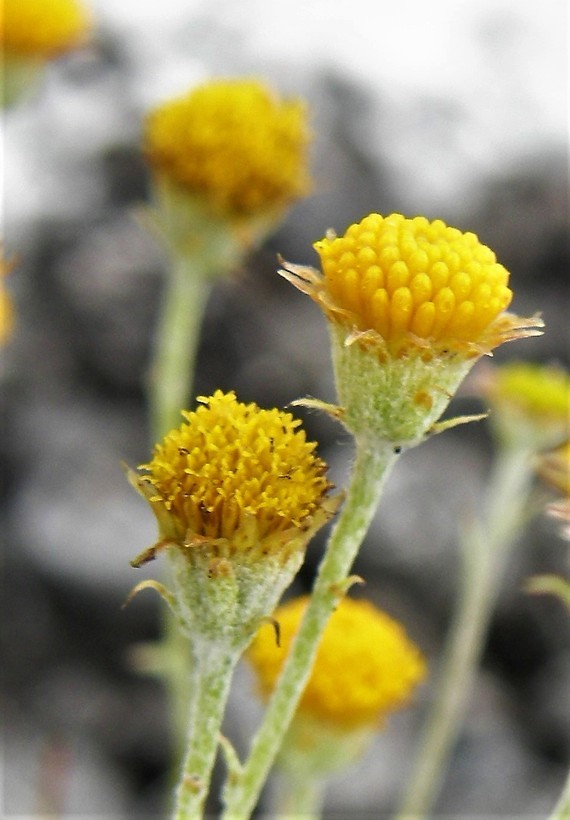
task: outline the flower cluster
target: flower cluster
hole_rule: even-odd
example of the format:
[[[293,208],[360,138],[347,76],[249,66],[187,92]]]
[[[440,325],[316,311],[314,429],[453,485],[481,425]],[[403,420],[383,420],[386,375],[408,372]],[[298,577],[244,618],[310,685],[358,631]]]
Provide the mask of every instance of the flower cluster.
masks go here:
[[[234,393],[216,392],[212,397],[200,397],[197,410],[183,413],[185,422],[156,445],[152,461],[129,473],[132,483],[147,499],[158,521],[159,540],[130,563],[138,568],[164,550],[170,561],[174,584],[173,594],[156,582],[143,581],[131,594],[151,585],[170,605],[186,631],[195,642],[199,636],[245,648],[263,618],[268,616],[302,564],[309,539],[335,512],[341,498],[326,496],[331,486],[325,475],[326,465],[315,453],[316,444],[308,442],[299,422],[286,412],[238,402]]]
[[[359,223],[351,225],[341,238],[331,233],[314,245],[321,259],[323,275],[314,274],[297,285],[308,292],[322,307],[329,318],[346,326],[351,331],[373,333],[383,340],[390,355],[403,355],[414,348],[422,348],[426,355],[460,350],[468,355],[479,355],[508,340],[520,324],[510,318],[499,317],[511,302],[512,293],[508,286],[509,273],[496,259],[494,252],[480,242],[475,234],[462,232],[438,219],[430,222],[424,217],[407,218],[400,214],[385,216],[370,214]]]
[[[144,140],[144,153],[153,171],[188,192],[203,198],[217,214],[241,217],[281,209],[309,189],[306,152],[309,138],[304,104],[297,100],[280,101],[262,84],[254,80],[219,80],[197,87],[184,96],[165,103],[151,112],[147,119]]]
[[[536,317],[524,319],[504,311],[511,300],[507,270],[497,262],[494,253],[472,233],[463,233],[439,220],[429,221],[423,217],[407,218],[400,214],[371,214],[338,237],[332,232],[314,245],[321,259],[323,272],[286,263],[280,274],[317,302],[330,321],[335,376],[341,406],[337,412],[349,430],[361,440],[388,441],[399,447],[417,443],[430,431],[475,361],[505,341],[538,334],[543,321]]]
[[[315,454],[316,444],[307,441],[304,431],[298,429],[301,423],[290,414],[276,409],[264,410],[253,404],[239,403],[233,391],[227,394],[217,391],[211,398],[200,397],[201,406],[193,412],[183,412],[185,422],[156,445],[152,460],[140,468],[142,473],[137,482],[153,508],[160,526],[163,544],[174,544],[184,552],[205,541],[213,546],[217,554],[227,557],[236,554],[254,557],[289,551],[312,530],[315,520],[322,521],[322,507],[325,495],[331,486],[325,476],[326,464]]]

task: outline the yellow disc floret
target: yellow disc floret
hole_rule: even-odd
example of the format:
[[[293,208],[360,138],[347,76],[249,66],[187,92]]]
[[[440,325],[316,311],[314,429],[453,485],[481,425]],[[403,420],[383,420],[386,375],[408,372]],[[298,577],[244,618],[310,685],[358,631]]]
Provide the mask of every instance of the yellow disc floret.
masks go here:
[[[308,190],[307,151],[309,136],[304,105],[298,100],[280,101],[262,84],[253,80],[228,80],[211,82],[193,90],[189,94],[161,105],[148,115],[144,140],[146,158],[154,171],[192,193],[205,197],[218,213],[234,215],[251,215],[268,210],[279,210]]]
[[[509,272],[496,260],[495,254],[472,233],[464,233],[440,220],[429,221],[424,217],[405,218],[401,213],[387,216],[372,213],[359,223],[351,225],[342,237],[328,236],[314,245],[321,259],[328,300],[336,313],[361,331],[374,330],[384,339],[390,349],[400,348],[403,341],[412,337],[443,348],[456,343],[476,342],[483,337],[489,326],[509,305],[513,294],[508,287]]]
[[[386,714],[408,703],[414,687],[424,679],[426,672],[425,662],[420,652],[407,636],[402,625],[366,601],[345,598],[340,603],[325,629],[312,672],[298,707],[298,715],[306,715],[342,729],[349,730],[360,726],[381,724]],[[272,692],[308,602],[308,597],[300,597],[287,602],[276,610],[274,617],[279,625],[280,645],[276,644],[274,631],[269,624],[263,625],[247,651],[246,657],[253,667],[262,696],[268,697]]]
[[[85,7],[76,0],[4,0],[0,23],[0,28],[4,51],[7,56],[22,57],[38,59],[49,59],[75,47],[84,40],[90,27],[90,17]]]
[[[201,404],[194,412],[184,412],[185,423],[165,436],[162,442],[156,445],[152,460],[140,468],[144,473],[140,480],[147,488],[147,496],[163,526],[164,535],[182,546],[190,544],[194,539],[224,542],[230,552],[263,549],[273,536],[297,530],[307,531],[330,485],[325,476],[326,464],[315,455],[316,444],[307,441],[304,431],[298,429],[301,422],[288,413],[276,409],[262,410],[255,404],[239,403],[233,391],[227,394],[217,391],[212,397],[199,397]]]

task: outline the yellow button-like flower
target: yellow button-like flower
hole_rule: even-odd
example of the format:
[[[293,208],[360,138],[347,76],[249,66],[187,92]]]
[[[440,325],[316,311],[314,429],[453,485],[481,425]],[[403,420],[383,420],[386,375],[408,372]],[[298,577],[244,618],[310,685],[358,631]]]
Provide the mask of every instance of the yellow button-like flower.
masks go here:
[[[479,355],[508,340],[520,336],[521,320],[524,327],[529,322],[501,314],[511,303],[512,293],[508,286],[509,273],[496,259],[495,254],[472,233],[464,233],[438,220],[430,221],[424,217],[407,218],[400,214],[385,216],[370,214],[359,223],[351,225],[342,237],[331,234],[314,244],[321,260],[323,274],[302,275],[296,267],[287,278],[314,298],[333,321],[343,324],[352,332],[367,334],[368,341],[374,336],[382,339],[389,354],[402,355],[414,348],[422,348],[427,354],[460,350],[467,355]]]
[[[244,649],[263,618],[268,616],[301,565],[309,539],[334,513],[341,499],[327,496],[331,485],[325,476],[326,465],[316,454],[316,443],[308,442],[299,422],[290,413],[239,402],[234,394],[217,391],[212,397],[199,397],[200,406],[194,412],[183,412],[185,422],[156,445],[151,462],[128,474],[132,482],[148,501],[159,523],[159,540],[130,563],[137,568],[165,550],[173,570],[174,586],[172,594],[154,582],[144,582],[135,589],[153,586],[164,596],[190,635],[206,635],[214,641],[222,635]]]
[[[7,57],[22,57],[39,60],[47,60],[76,47],[86,39],[91,23],[90,15],[84,5],[76,0],[4,0],[0,25],[4,51]]]
[[[144,150],[148,163],[156,174],[191,194],[203,198],[218,215],[241,217],[280,211],[308,190],[307,149],[309,138],[305,107],[299,100],[280,100],[263,84],[254,80],[217,80],[196,88],[186,95],[163,104],[151,112],[147,119],[144,137]]]
[[[416,443],[429,431],[476,360],[504,342],[538,334],[543,323],[537,316],[527,319],[505,312],[512,298],[507,270],[497,262],[495,254],[472,233],[464,233],[438,220],[392,214],[385,217],[374,213],[348,228],[344,236],[338,237],[332,231],[314,245],[321,259],[322,271],[284,263],[283,276],[318,303],[330,321],[336,381],[341,407],[338,414],[355,436],[392,442],[397,446]]]
[[[326,494],[331,486],[325,476],[326,464],[315,454],[316,444],[307,441],[304,431],[298,429],[301,423],[289,413],[274,409],[264,410],[253,404],[239,403],[233,391],[227,394],[217,391],[211,398],[200,397],[201,406],[193,412],[183,412],[185,422],[156,445],[152,461],[139,468],[144,472],[139,481],[162,526],[162,535],[184,550],[205,541],[215,544],[217,554],[252,553],[263,554],[284,549],[286,545],[311,528],[314,517],[318,518]]]
[[[419,650],[407,636],[402,625],[366,601],[343,598],[331,617],[320,643],[313,669],[298,707],[298,720],[309,717],[341,730],[350,730],[364,726],[380,727],[388,713],[408,703],[413,691],[426,675],[425,661]],[[262,695],[267,698],[273,690],[308,602],[305,596],[289,601],[276,610],[274,617],[279,626],[280,641],[278,646],[270,623],[262,626],[245,654],[253,669]]]

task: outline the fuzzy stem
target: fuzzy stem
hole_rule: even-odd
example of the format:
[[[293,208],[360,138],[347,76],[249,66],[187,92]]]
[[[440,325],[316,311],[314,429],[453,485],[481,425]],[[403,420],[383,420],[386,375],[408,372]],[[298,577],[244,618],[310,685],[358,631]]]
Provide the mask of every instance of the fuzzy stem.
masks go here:
[[[372,449],[357,445],[356,457],[346,501],[333,531],[318,573],[311,598],[282,674],[267,708],[263,722],[252,743],[249,756],[239,777],[227,785],[224,796],[226,806],[223,818],[247,818],[254,808],[266,778],[292,719],[310,673],[322,633],[336,604],[345,591],[348,574],[376,510],[385,480],[397,457],[391,445],[386,443]]]
[[[399,820],[412,817],[418,820],[428,815],[438,795],[448,761],[459,733],[482,653],[489,623],[495,605],[510,547],[519,533],[526,518],[531,478],[530,451],[510,448],[500,452],[495,463],[488,493],[486,520],[481,523],[474,521],[462,533],[461,553],[462,565],[461,585],[449,635],[446,642],[439,679],[434,688],[435,697],[419,742],[416,760],[405,799],[398,815]]]
[[[157,328],[148,388],[153,438],[157,440],[171,429],[181,423],[181,410],[187,408],[193,379],[201,325],[206,301],[210,291],[211,281],[200,268],[200,259],[194,256],[180,254],[172,256],[172,262],[167,281]]]
[[[195,364],[204,309],[211,285],[205,267],[198,255],[181,254],[172,254],[155,335],[153,358],[147,385],[152,440],[157,441],[171,429],[181,423],[181,410],[187,407],[194,376]],[[184,728],[188,713],[191,688],[192,667],[187,638],[182,634],[170,610],[164,609],[161,648],[165,661],[162,674],[166,687],[175,760],[177,764],[186,744]]]
[[[187,748],[176,796],[175,820],[195,820],[202,817],[203,807],[208,794],[211,775],[219,742],[219,734],[234,669],[242,650],[204,644],[198,653],[195,679],[196,687],[190,712],[190,722]]]

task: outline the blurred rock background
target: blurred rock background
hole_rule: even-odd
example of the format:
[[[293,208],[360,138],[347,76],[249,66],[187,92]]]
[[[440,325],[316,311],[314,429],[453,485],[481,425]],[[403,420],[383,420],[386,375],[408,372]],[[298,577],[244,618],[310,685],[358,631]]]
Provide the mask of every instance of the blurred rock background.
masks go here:
[[[306,96],[312,109],[315,192],[295,206],[281,228],[231,281],[218,284],[207,307],[194,392],[235,389],[240,399],[278,406],[307,393],[331,401],[333,394],[326,327],[317,307],[275,274],[277,252],[294,262],[315,264],[311,244],[331,226],[341,231],[371,211],[421,213],[477,232],[512,272],[516,313],[542,311],[548,328],[544,337],[501,347],[495,358],[568,363],[568,184],[565,13],[563,0],[378,4],[330,2],[121,2],[91,0],[97,28],[91,47],[51,65],[37,93],[4,116],[4,236],[7,253],[18,260],[8,283],[17,308],[17,327],[1,363],[3,533],[1,638],[4,723],[3,817],[46,815],[117,817],[166,816],[170,752],[164,696],[159,682],[136,674],[129,660],[135,645],[159,636],[159,601],[147,593],[122,610],[128,590],[146,574],[130,569],[129,560],[154,540],[154,521],[125,479],[119,463],[139,464],[149,452],[144,386],[165,261],[154,240],[136,220],[149,188],[138,139],[147,108],[211,76],[260,75],[284,93]],[[547,519],[532,519],[509,568],[470,708],[437,808],[436,817],[546,817],[555,801],[570,757],[570,653],[567,615],[556,601],[525,596],[520,586],[529,573],[565,570],[567,549]],[[362,592],[400,619],[428,656],[434,673],[454,601],[458,523],[479,505],[492,454],[488,428],[483,423],[448,432],[406,455],[398,465],[355,568],[368,582]],[[436,692],[428,682],[415,708],[394,717],[364,761],[332,786],[327,817],[384,817],[394,810],[403,787],[424,708]],[[307,412],[304,420],[340,486],[350,464],[351,444],[338,426]],[[246,668],[239,670],[228,712],[227,733],[242,751],[259,714]],[[308,587],[322,551],[324,534],[312,543],[294,592]],[[482,405],[465,389],[453,404],[456,412],[478,412]]]

